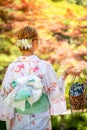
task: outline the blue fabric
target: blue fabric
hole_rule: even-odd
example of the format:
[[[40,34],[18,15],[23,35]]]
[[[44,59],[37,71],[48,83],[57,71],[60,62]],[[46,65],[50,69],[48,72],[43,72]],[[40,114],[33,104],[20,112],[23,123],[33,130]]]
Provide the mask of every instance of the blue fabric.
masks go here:
[[[26,100],[25,109],[25,111],[24,112],[19,109],[16,109],[16,113],[23,114],[36,114],[44,112],[48,110],[50,106],[49,101],[47,95],[43,94],[40,99],[31,106],[29,102]]]
[[[84,91],[84,84],[82,84],[78,82],[77,82],[73,84],[72,85],[69,92],[70,94],[70,95],[74,96],[78,96],[82,94]]]

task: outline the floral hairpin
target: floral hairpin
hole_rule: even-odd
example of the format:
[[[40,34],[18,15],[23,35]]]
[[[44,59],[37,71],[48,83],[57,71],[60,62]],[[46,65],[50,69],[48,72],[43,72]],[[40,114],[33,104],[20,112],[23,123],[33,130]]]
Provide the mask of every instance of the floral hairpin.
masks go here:
[[[17,43],[17,47],[20,47],[22,50],[24,47],[25,51],[27,49],[31,49],[32,47],[32,39],[20,39],[22,40],[17,40],[16,45]]]

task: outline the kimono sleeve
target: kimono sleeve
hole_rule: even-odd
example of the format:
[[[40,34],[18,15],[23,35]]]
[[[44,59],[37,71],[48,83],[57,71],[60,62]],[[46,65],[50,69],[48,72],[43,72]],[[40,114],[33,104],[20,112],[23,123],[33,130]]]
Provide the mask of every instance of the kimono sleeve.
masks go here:
[[[53,65],[48,65],[47,68],[46,79],[47,87],[47,91],[50,103],[51,115],[59,115],[66,111],[66,103],[64,95],[64,83],[63,76],[61,76],[58,80],[58,78],[52,66]]]
[[[2,82],[1,90],[0,91],[0,120],[5,121],[14,117],[14,108],[9,107],[6,103],[5,105],[4,99],[7,97],[11,90],[10,81],[12,77],[12,72],[11,71],[12,67],[11,63],[7,69],[6,73]]]

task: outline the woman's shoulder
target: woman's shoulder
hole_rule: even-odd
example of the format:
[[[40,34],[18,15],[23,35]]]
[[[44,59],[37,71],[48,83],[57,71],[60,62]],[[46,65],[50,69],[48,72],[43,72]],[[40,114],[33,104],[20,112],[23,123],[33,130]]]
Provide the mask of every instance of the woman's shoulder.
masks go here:
[[[48,61],[41,59],[40,60],[41,64],[46,65],[44,66],[51,67],[52,66]]]
[[[9,64],[8,67],[8,68],[12,67],[17,64],[17,60],[15,60]]]

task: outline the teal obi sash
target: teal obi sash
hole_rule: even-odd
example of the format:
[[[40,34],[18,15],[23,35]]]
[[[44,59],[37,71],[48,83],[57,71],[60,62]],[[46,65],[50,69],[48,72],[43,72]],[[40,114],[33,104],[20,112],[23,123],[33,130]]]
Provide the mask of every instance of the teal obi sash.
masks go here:
[[[29,102],[26,100],[25,105],[25,111],[21,111],[21,110],[16,108],[16,113],[23,114],[36,114],[44,112],[48,110],[50,106],[49,100],[47,96],[48,95],[43,94],[40,99],[31,106]]]

